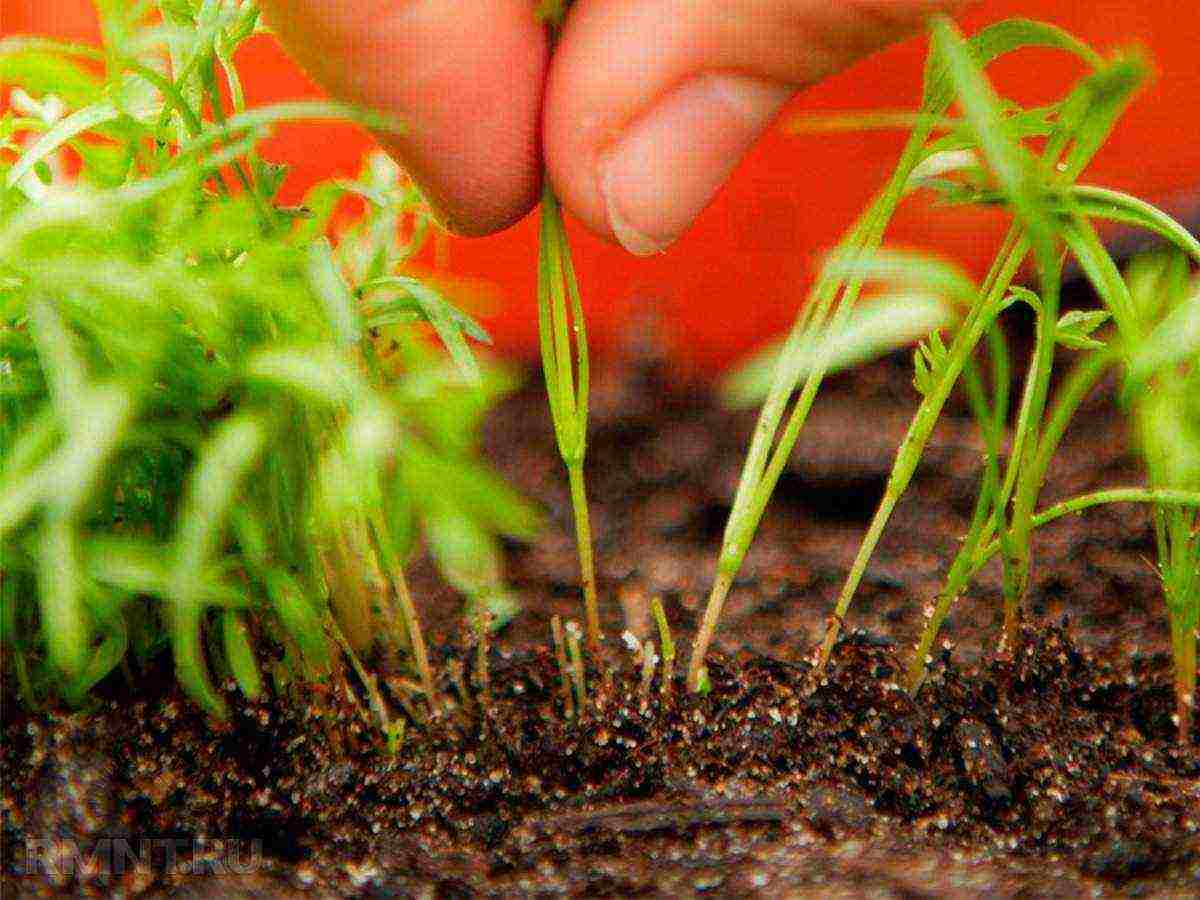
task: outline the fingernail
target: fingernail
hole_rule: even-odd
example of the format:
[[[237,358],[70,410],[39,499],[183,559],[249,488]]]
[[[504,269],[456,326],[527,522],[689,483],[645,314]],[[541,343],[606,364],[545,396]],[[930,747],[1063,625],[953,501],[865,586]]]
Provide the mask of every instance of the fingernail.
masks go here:
[[[599,160],[598,181],[610,228],[619,242],[633,254],[644,256],[663,251],[681,235],[711,199],[792,93],[790,88],[748,76],[727,74],[703,74],[689,79],[662,98],[648,113],[633,122],[610,150]]]

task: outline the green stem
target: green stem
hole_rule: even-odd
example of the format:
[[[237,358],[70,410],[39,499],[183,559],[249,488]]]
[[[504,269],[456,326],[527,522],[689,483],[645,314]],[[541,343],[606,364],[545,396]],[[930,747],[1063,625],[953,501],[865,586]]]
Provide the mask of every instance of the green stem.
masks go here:
[[[436,712],[438,707],[432,670],[418,614],[402,567],[397,567],[392,571],[393,583],[409,635],[414,662],[431,712]]]
[[[998,429],[1002,424],[1002,418],[998,415],[995,420],[996,429],[989,440],[987,467],[972,522],[967,535],[951,566],[946,582],[907,669],[906,688],[915,693],[923,679],[930,650],[950,610],[977,570],[975,559],[979,549],[990,541],[996,524],[992,511],[998,489]],[[1115,359],[1107,350],[1088,354],[1071,372],[1061,390],[1042,437],[1034,465],[1042,480],[1069,422],[1080,404]]]
[[[392,584],[407,634],[414,665],[416,669],[431,712],[436,714],[438,708],[434,676],[418,613],[409,588],[402,562],[394,550],[395,546],[384,519],[377,509],[371,513],[371,526],[375,533],[375,548],[385,576]]]
[[[538,272],[539,337],[544,374],[557,445],[568,472],[581,575],[589,652],[599,656],[601,636],[589,511],[583,473],[587,431],[590,372],[586,330],[580,295],[560,206],[547,177],[543,193]]]
[[[969,578],[970,565],[991,516],[991,510],[998,487],[998,465],[999,439],[1007,407],[1007,378],[995,382],[995,403],[991,410],[987,406],[976,365],[970,359],[965,369],[964,381],[973,412],[983,429],[986,445],[984,475],[968,532],[950,568],[946,583],[927,621],[906,672],[905,687],[911,693],[915,693],[924,677],[932,647],[952,605],[965,588]],[[1007,349],[997,327],[993,325],[989,330],[992,345],[993,371],[998,374],[1007,369]],[[1002,353],[1006,360],[995,359]]]
[[[1035,476],[1039,481],[1043,481],[1067,427],[1080,406],[1111,365],[1116,361],[1116,356],[1106,349],[1090,353],[1077,363],[1068,375],[1064,384],[1057,393],[1056,401],[1044,427],[1033,465]]]
[[[270,228],[272,213],[252,182],[241,160],[233,160],[231,166],[242,187],[253,203],[263,229]],[[220,91],[215,72],[215,67],[211,58],[205,65],[203,71],[203,80],[215,122],[221,127],[226,127],[227,121]]]
[[[822,356],[816,359],[781,436],[778,432],[789,397],[795,390],[800,373],[794,361],[802,348],[821,337],[827,323],[832,334],[845,324],[863,286],[861,277],[822,276],[794,324],[777,364],[772,384],[758,420],[736,492],[718,560],[717,573],[689,659],[688,684],[694,691],[699,689],[705,657],[716,630],[724,604],[782,472],[805,423],[828,366]],[[902,197],[913,169],[921,159],[924,143],[934,124],[933,116],[922,115],[888,184],[863,217],[854,225],[832,257],[836,260],[867,255],[878,248],[889,223]],[[833,312],[839,293],[842,299]]]
[[[1009,463],[1009,471],[1016,473],[1011,517],[1005,533],[1004,614],[1002,646],[1014,651],[1019,637],[1020,607],[1027,589],[1031,563],[1030,533],[1033,513],[1042,485],[1034,464],[1040,426],[1045,407],[1053,361],[1058,310],[1058,280],[1056,272],[1043,270],[1041,277],[1043,292],[1037,323],[1035,350],[1027,380],[1024,406]],[[998,516],[1004,514],[1008,497],[1003,495],[996,508]]]
[[[1176,489],[1130,488],[1111,488],[1076,496],[1047,508],[1031,517],[1031,526],[1035,529],[1072,513],[1078,513],[1095,506],[1117,503],[1153,503],[1163,505],[1200,507],[1200,492]],[[1001,549],[1001,539],[994,539],[978,553],[972,565],[973,575]]]
[[[1172,618],[1172,638],[1175,667],[1176,714],[1177,738],[1180,745],[1189,743],[1192,729],[1193,708],[1196,685],[1197,650],[1196,632],[1194,627],[1187,627],[1181,618]]]
[[[600,627],[589,512],[581,463],[574,463],[567,466],[573,506],[578,554],[580,562],[586,617],[588,646],[598,665],[600,649],[599,643]]]
[[[982,301],[969,315],[949,348],[945,366],[934,389],[922,399],[899,449],[881,502],[850,570],[827,629],[820,652],[818,665],[821,669],[827,664],[840,631],[840,626],[888,520],[913,477],[928,440],[953,387],[979,341],[995,319],[1006,291],[1028,252],[1028,242],[1017,236],[1014,228],[1005,242],[1006,254],[1002,249]]]

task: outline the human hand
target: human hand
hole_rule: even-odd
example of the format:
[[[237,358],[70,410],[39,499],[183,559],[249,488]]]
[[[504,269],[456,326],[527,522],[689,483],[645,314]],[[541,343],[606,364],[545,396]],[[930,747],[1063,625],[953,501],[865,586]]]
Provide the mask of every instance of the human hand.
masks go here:
[[[576,0],[551,57],[545,29],[535,20],[530,0],[264,0],[271,24],[294,55],[327,90],[350,101],[397,115],[407,125],[404,135],[388,138],[388,147],[416,179],[451,230],[471,236],[499,231],[523,217],[537,202],[544,164],[564,205],[597,232],[642,255],[662,250],[685,231],[793,93],[914,30],[930,12],[956,5],[952,0]]]

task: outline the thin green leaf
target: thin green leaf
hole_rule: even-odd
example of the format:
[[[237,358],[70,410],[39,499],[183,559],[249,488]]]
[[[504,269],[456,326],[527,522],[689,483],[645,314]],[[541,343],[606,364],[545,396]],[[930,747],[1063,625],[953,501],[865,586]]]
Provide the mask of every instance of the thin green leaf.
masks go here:
[[[425,319],[434,329],[464,376],[470,383],[479,384],[480,372],[477,360],[464,339],[464,331],[477,339],[488,340],[486,332],[468,316],[462,313],[440,294],[425,284],[412,278],[397,276],[390,276],[369,281],[360,290],[365,293],[385,287],[403,290],[415,301]]]
[[[204,607],[204,571],[207,562],[216,551],[231,507],[241,489],[241,483],[261,451],[266,435],[262,425],[245,414],[225,421],[203,450],[189,481],[175,541],[175,566],[170,576],[170,594],[173,604],[169,628],[177,676],[186,691],[213,716],[223,718],[227,713],[226,704],[210,684],[201,644],[201,632]]]
[[[1055,333],[1057,341],[1064,346],[1074,349],[1104,349],[1105,343],[1089,336],[1112,316],[1108,310],[1072,310],[1061,316],[1057,324]]]
[[[101,101],[68,115],[39,137],[25,152],[9,171],[5,183],[8,188],[14,187],[42,161],[72,139],[103,124],[114,121],[120,116],[120,112],[111,101]]]
[[[1133,225],[1158,235],[1171,243],[1190,256],[1195,263],[1200,263],[1200,242],[1182,225],[1169,215],[1151,204],[1119,191],[1088,185],[1073,185],[1069,191],[1070,209],[1081,215]]]
[[[99,97],[102,85],[100,78],[71,58],[99,61],[103,59],[103,53],[92,47],[55,41],[51,39],[19,35],[0,38],[0,84],[21,87],[36,97],[57,96],[71,108],[82,108],[95,102]]]
[[[297,643],[306,662],[316,674],[327,672],[331,662],[330,649],[324,633],[321,616],[315,607],[305,596],[295,579],[285,572],[275,571],[268,574],[266,585],[273,609],[287,631]]]
[[[954,307],[939,296],[912,291],[885,294],[857,305],[839,334],[818,337],[792,358],[802,378],[817,365],[819,355],[824,354],[829,372],[841,371],[874,359],[911,344],[939,328],[952,326],[958,319]],[[779,361],[780,343],[774,343],[766,349],[758,352],[723,379],[721,387],[722,402],[731,408],[745,408],[761,402],[766,396]]]
[[[345,346],[355,344],[363,337],[356,301],[339,273],[329,241],[321,237],[309,246],[308,259],[308,276],[314,292],[321,302],[333,328],[336,341]]]
[[[193,155],[207,150],[214,146],[242,136],[248,132],[255,132],[280,123],[290,122],[352,121],[374,131],[395,134],[403,133],[403,128],[394,118],[361,110],[354,106],[324,101],[290,101],[245,111],[229,117],[223,125],[209,127],[204,132],[180,146],[175,163],[180,164]]]
[[[79,704],[89,691],[108,675],[115,670],[127,653],[129,645],[129,631],[124,621],[119,617],[112,622],[106,635],[92,653],[84,669],[73,683],[69,684],[66,690],[68,701],[74,704]]]
[[[1200,291],[1195,291],[1186,300],[1170,311],[1157,327],[1133,351],[1129,367],[1129,379],[1135,384],[1144,383],[1157,372],[1195,358],[1200,347]]]
[[[999,58],[1018,50],[1030,48],[1044,48],[1061,50],[1076,56],[1091,68],[1098,68],[1103,62],[1094,50],[1066,31],[1052,24],[1021,18],[1011,18],[984,28],[970,39],[968,46],[978,66],[982,68]],[[931,50],[926,69],[923,108],[927,110],[945,109],[954,97],[955,86],[947,71],[946,61],[935,45]]]
[[[983,152],[998,181],[1021,220],[1040,259],[1047,259],[1053,252],[1052,243],[1055,227],[1040,189],[1037,163],[1029,152],[1009,137],[1003,126],[1002,106],[992,87],[983,74],[977,59],[950,20],[938,19],[933,26],[933,43],[946,63],[946,73]]]
[[[236,611],[225,611],[221,615],[222,638],[225,658],[235,679],[245,696],[251,700],[258,700],[263,694],[262,679],[251,643],[246,622],[241,613]]]
[[[926,295],[940,295],[967,309],[978,299],[978,286],[961,267],[949,261],[921,253],[896,250],[879,250],[868,255],[834,255],[823,269],[821,277],[841,280],[856,278],[869,282],[876,281],[898,288],[908,288]]]
[[[301,393],[309,399],[337,406],[349,406],[365,389],[362,377],[342,354],[333,348],[325,346],[302,345],[294,347],[276,347],[257,352],[247,360],[243,374],[250,384],[278,390],[287,393]]]

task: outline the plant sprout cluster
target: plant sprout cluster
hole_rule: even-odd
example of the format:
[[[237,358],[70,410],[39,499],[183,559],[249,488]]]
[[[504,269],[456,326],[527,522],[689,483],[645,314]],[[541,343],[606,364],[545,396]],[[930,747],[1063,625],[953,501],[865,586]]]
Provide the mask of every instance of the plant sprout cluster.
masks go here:
[[[54,691],[78,702],[104,676],[169,644],[181,683],[213,715],[226,710],[209,670],[233,677],[249,697],[263,692],[263,663],[279,685],[324,674],[350,659],[394,748],[405,720],[393,724],[361,656],[377,649],[417,675],[407,685],[435,713],[441,703],[403,568],[421,537],[451,583],[475,601],[477,698],[488,702],[488,634],[516,605],[503,582],[497,536],[529,537],[540,517],[477,457],[478,421],[513,384],[510,374],[477,363],[465,340],[487,336],[408,265],[430,224],[419,195],[383,157],[371,157],[357,181],[321,184],[298,210],[275,201],[283,173],[255,151],[274,121],[348,116],[380,131],[396,124],[327,103],[246,109],[232,54],[259,27],[256,6],[243,0],[176,0],[135,4],[100,2],[105,39],[102,50],[22,38],[0,42],[0,81],[18,87],[0,127],[0,404],[0,614],[5,660],[31,703]],[[1150,503],[1177,669],[1179,737],[1190,737],[1200,595],[1200,296],[1194,275],[1200,244],[1167,214],[1135,198],[1078,181],[1149,72],[1137,52],[1102,56],[1055,26],[1014,18],[964,38],[947,19],[934,19],[920,110],[834,118],[818,127],[907,127],[911,132],[894,174],[830,255],[786,340],[733,376],[730,393],[741,403],[763,401],[725,532],[712,591],[688,664],[687,686],[706,691],[705,657],[741,565],[826,374],[918,338],[914,383],[921,397],[879,506],[837,602],[815,663],[826,666],[867,565],[953,391],[962,388],[985,445],[974,514],[907,668],[907,688],[918,691],[940,626],[981,567],[997,556],[1004,570],[1002,647],[1015,653],[1033,562],[1033,532],[1045,522],[1107,502]],[[565,716],[582,716],[589,702],[585,649],[607,683],[584,478],[590,364],[582,308],[561,209],[549,185],[543,195],[538,302],[542,360],[556,439],[571,485],[586,628],[554,618],[551,629]],[[1040,506],[1047,470],[1085,395],[1115,371],[1148,480]],[[982,283],[943,259],[881,249],[896,208],[916,191],[1009,211],[1013,223]],[[1087,71],[1061,101],[1029,109],[998,96],[983,72],[993,60],[1031,46],[1074,55]],[[626,634],[646,703],[657,671],[662,696],[672,691],[676,650],[660,603],[653,603],[660,647]],[[1101,219],[1148,229],[1165,244],[1120,270],[1095,230]],[[1017,303],[1033,311],[1036,339],[1019,397],[1002,315]],[[1101,308],[1061,312],[1060,298],[1066,260],[1073,259],[1095,288]],[[366,211],[347,227],[336,226],[343,196],[356,195]],[[542,0],[534,11],[557,29],[568,3]],[[474,708],[459,660],[447,667],[465,710]],[[431,326],[450,358],[425,340]]]
[[[107,674],[121,668],[130,679],[151,656],[169,646],[180,683],[211,715],[224,716],[228,698],[215,684],[232,676],[249,698],[263,693],[265,672],[278,688],[337,673],[342,660],[379,656],[432,704],[434,677],[403,567],[423,542],[447,580],[496,626],[514,613],[517,601],[504,582],[500,537],[530,538],[542,516],[478,456],[478,431],[483,414],[517,384],[511,371],[477,361],[466,341],[487,335],[411,266],[432,221],[419,194],[382,153],[368,157],[357,179],[318,184],[301,208],[285,208],[276,198],[286,170],[263,159],[255,149],[276,121],[351,118],[379,130],[395,124],[333,104],[304,102],[247,110],[232,56],[260,26],[253,2],[164,2],[99,4],[105,44],[99,49],[17,37],[0,41],[0,78],[12,97],[0,124],[0,624],[5,669],[30,705],[56,695],[78,703]]]
[[[766,397],[727,528],[717,578],[691,661],[692,685],[703,683],[703,656],[734,578],[826,372],[869,358],[926,332],[914,355],[914,385],[922,397],[898,453],[882,499],[831,616],[816,664],[826,666],[864,571],[893,511],[911,479],[950,393],[961,385],[986,448],[973,517],[937,599],[926,608],[926,623],[907,670],[907,688],[918,691],[937,635],[954,603],[987,560],[999,555],[1003,568],[1003,650],[1014,653],[1033,560],[1032,531],[1053,519],[1103,503],[1151,503],[1176,663],[1179,735],[1188,739],[1196,674],[1196,629],[1200,608],[1200,380],[1200,290],[1190,271],[1200,260],[1200,242],[1165,213],[1133,197],[1077,181],[1146,77],[1148,65],[1136,52],[1104,57],[1053,26],[1022,20],[1003,21],[965,40],[948,20],[934,21],[922,107],[916,114],[849,116],[819,123],[815,127],[912,127],[908,143],[890,181],[831,256],[785,344],[752,361],[731,378],[727,391],[736,403]],[[1148,476],[1148,485],[1099,491],[1039,509],[1039,497],[1059,442],[1086,395],[1111,370],[1122,377],[1121,404],[1130,416]],[[982,284],[938,258],[879,249],[889,221],[904,198],[917,190],[936,191],[946,202],[1001,206],[1012,213],[1013,224]],[[1062,101],[1025,109],[998,96],[982,71],[993,59],[1031,45],[1077,56],[1088,70]],[[1035,319],[1035,342],[1021,397],[1011,396],[1012,362],[1000,319],[1016,303],[1030,307]],[[1164,248],[1136,259],[1123,274],[1098,237],[1095,223],[1103,219],[1145,229],[1162,239]],[[1073,257],[1102,302],[1100,309],[1059,312],[1064,262]],[[1036,277],[1033,289],[1013,282],[1029,262]],[[1060,360],[1070,364],[1051,398],[1051,373]],[[803,377],[803,387],[784,425],[785,406]],[[879,295],[858,304],[867,285],[881,287]],[[953,102],[962,115],[946,117]]]

